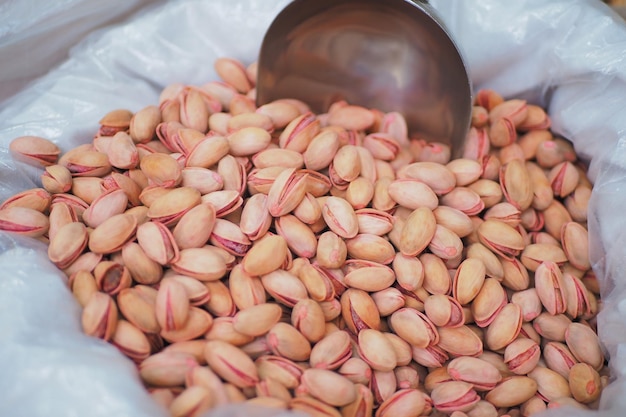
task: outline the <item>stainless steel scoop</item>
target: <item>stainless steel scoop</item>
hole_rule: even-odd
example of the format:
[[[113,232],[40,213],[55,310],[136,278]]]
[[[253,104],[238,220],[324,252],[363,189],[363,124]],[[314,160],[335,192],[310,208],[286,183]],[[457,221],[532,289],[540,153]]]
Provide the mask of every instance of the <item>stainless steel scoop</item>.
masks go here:
[[[397,111],[403,113],[411,131],[430,141],[439,141],[452,145],[455,155],[461,150],[470,121],[472,98],[471,86],[466,68],[458,49],[432,7],[425,2],[405,0],[293,0],[275,19],[265,35],[259,55],[257,104],[261,105],[279,98],[295,98],[305,101],[315,112],[325,112],[333,102],[343,99],[350,103],[387,111]]]

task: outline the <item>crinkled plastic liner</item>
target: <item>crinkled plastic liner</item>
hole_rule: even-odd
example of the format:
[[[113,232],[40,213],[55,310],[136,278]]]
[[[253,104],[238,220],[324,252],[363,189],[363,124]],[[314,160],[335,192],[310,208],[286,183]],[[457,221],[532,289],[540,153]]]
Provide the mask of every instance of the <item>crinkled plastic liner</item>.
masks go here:
[[[103,113],[119,107],[136,111],[157,101],[160,90],[172,81],[198,85],[217,78],[212,63],[218,56],[231,56],[248,63],[255,60],[263,35],[274,17],[289,0],[181,0],[152,4],[136,14],[134,10],[149,3],[145,0],[106,2],[107,9],[98,0],[68,0],[61,2],[30,0],[31,11],[19,9],[25,2],[9,1],[0,5],[0,102],[30,79],[43,73],[63,56],[73,40],[108,22],[119,22],[114,26],[98,30],[72,48],[68,59],[5,101],[0,114],[0,201],[19,191],[38,185],[40,170],[12,161],[7,149],[11,140],[20,135],[39,135],[55,141],[64,151],[91,140]],[[626,25],[603,4],[595,0],[519,0],[511,3],[498,0],[431,0],[458,42],[468,63],[475,89],[491,87],[507,97],[520,97],[548,107],[555,131],[574,142],[578,154],[590,162],[590,176],[595,182],[589,217],[592,262],[602,286],[602,310],[598,319],[599,334],[610,359],[612,381],[603,393],[600,412],[567,409],[547,411],[548,416],[618,416],[626,409],[626,282],[624,278],[626,254],[626,217],[621,214],[626,206],[626,106]],[[134,367],[113,346],[83,335],[80,330],[80,308],[67,290],[65,277],[47,259],[45,246],[35,240],[0,234],[0,416],[24,417],[121,416],[167,416],[167,412],[151,401],[142,386]],[[268,415],[236,407],[214,412],[210,416]]]

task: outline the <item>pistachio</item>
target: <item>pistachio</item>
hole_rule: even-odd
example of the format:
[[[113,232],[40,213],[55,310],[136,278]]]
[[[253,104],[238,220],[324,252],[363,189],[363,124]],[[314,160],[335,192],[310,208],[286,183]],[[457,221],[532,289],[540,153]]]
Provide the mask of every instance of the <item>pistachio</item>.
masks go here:
[[[537,394],[546,401],[551,401],[560,398],[567,397],[571,397],[571,393],[568,382],[566,379],[554,371],[545,367],[538,366],[528,373],[528,376],[536,381],[538,387],[537,390]]]
[[[461,357],[453,359],[448,365],[447,372],[454,380],[463,381],[472,384],[476,391],[488,391],[492,389],[501,381],[502,377],[497,368],[488,362],[478,358],[468,357]]]
[[[551,261],[543,261],[537,268],[535,272],[535,286],[539,297],[542,303],[548,312],[554,315],[564,313],[567,307],[567,296],[562,273],[557,264]]]
[[[495,315],[494,319],[488,327],[485,336],[485,341],[490,350],[497,351],[504,348],[516,338],[520,331],[522,323],[522,314],[519,305],[512,303],[508,303]]]
[[[569,386],[574,399],[585,404],[590,403],[598,399],[602,390],[602,386],[598,372],[593,367],[586,363],[577,363],[571,367],[569,374]]]
[[[282,315],[282,309],[278,304],[268,303],[261,303],[247,308],[238,312],[233,318],[233,326],[234,330],[240,333],[254,337],[263,335],[269,331],[280,319]]]
[[[431,398],[436,409],[444,413],[456,411],[468,411],[481,399],[473,388],[471,384],[460,381],[450,381],[437,384],[431,393]]]
[[[129,215],[123,213],[110,217],[94,229],[89,236],[89,241],[88,245],[90,250],[95,253],[108,254],[118,251],[128,242],[134,238],[137,227],[137,222],[135,218]]]
[[[61,269],[65,269],[75,261],[82,253],[87,246],[89,238],[87,229],[83,223],[79,222],[72,222],[63,226],[55,233],[54,238],[50,242],[48,249],[48,256],[53,263]],[[8,208],[0,212],[20,214],[24,213],[28,215],[31,211],[35,213],[33,209],[13,208]]]
[[[82,312],[81,320],[83,331],[88,335],[100,338],[107,341],[111,339],[115,333],[118,320],[118,311],[114,300],[108,294],[101,292],[94,292],[89,299]]]
[[[406,308],[402,308],[393,313],[389,319],[389,324],[396,334],[413,346],[420,348],[425,348],[432,344],[436,344],[439,340],[439,334],[436,327],[426,315],[416,310]]]
[[[152,386],[163,387],[173,387],[184,385],[186,375],[188,371],[198,366],[197,360],[190,354],[178,352],[164,351],[150,356],[139,364],[139,370],[140,376],[144,382]]]
[[[61,152],[58,146],[49,140],[47,139],[36,136],[22,136],[12,140],[9,145],[9,149],[13,154],[18,156],[22,160],[36,166],[49,166],[56,163]]]
[[[309,341],[294,327],[286,323],[280,322],[273,325],[271,329],[267,333],[266,338],[268,345],[273,353],[296,361],[303,361],[309,359],[311,352],[311,347]]]
[[[388,187],[388,192],[391,199],[401,206],[414,210],[420,207],[426,207],[432,210],[438,206],[439,202],[436,194],[428,185],[416,179],[407,178],[405,179],[397,179],[391,182]]]
[[[571,322],[566,329],[564,337],[567,345],[576,359],[591,365],[594,369],[598,370],[602,368],[604,361],[604,357],[598,336],[592,329],[584,324]]]
[[[240,349],[225,342],[217,340],[211,340],[206,343],[204,353],[208,364],[212,370],[225,380],[240,388],[249,387],[253,387],[259,380],[257,369],[253,361]]]
[[[402,254],[409,256],[415,256],[420,254],[431,242],[437,230],[436,218],[431,209],[427,207],[419,207],[412,211],[406,220],[401,230],[400,243],[399,248]]]
[[[523,403],[533,397],[537,392],[538,385],[532,378],[525,376],[512,376],[502,380],[494,389],[487,393],[485,399],[496,407],[512,407]]]
[[[509,369],[514,373],[518,375],[524,375],[534,369],[540,358],[541,354],[541,350],[538,344],[531,339],[525,338],[518,338],[506,346],[504,354],[504,361]]]

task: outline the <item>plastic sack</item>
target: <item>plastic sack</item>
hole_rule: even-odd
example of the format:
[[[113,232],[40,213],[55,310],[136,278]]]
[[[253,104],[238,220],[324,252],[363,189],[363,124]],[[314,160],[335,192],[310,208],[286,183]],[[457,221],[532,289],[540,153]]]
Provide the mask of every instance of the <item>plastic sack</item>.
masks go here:
[[[626,285],[623,275],[626,257],[626,225],[621,212],[625,206],[626,116],[623,100],[626,95],[626,26],[609,8],[594,0],[520,0],[512,3],[495,0],[431,1],[452,32],[468,63],[474,88],[492,88],[509,97],[520,97],[548,108],[556,132],[573,141],[580,156],[591,161],[589,176],[596,182],[588,216],[593,265],[602,286],[602,310],[598,318],[599,333],[610,359],[612,382],[603,392],[600,412],[584,412],[572,409],[550,410],[545,415],[561,417],[621,415],[626,406]],[[41,171],[12,160],[7,149],[11,139],[23,135],[35,135],[53,139],[64,151],[91,140],[102,114],[119,107],[134,111],[157,102],[160,89],[172,82],[200,84],[217,78],[212,66],[215,58],[228,55],[248,63],[254,61],[267,26],[289,0],[179,0],[153,6],[110,28],[96,32],[71,50],[70,58],[5,102],[0,112],[0,201],[19,191],[36,186]],[[45,247],[35,240],[0,234],[0,411],[0,416],[30,417],[43,416],[167,416],[167,412],[152,402],[142,386],[133,365],[111,345],[83,335],[80,330],[80,309],[67,289],[65,277],[47,259]],[[209,415],[256,415],[237,407]],[[74,0],[78,8],[101,3],[94,0]],[[13,58],[16,68],[28,68],[29,60]],[[16,72],[0,72],[0,86]],[[40,41],[55,43],[55,35]],[[0,55],[7,52],[0,43]]]

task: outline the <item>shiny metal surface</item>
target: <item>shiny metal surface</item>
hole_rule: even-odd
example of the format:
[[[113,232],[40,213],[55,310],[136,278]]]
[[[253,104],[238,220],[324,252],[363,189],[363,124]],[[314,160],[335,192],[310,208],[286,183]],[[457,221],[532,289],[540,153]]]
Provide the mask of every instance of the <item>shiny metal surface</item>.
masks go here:
[[[423,138],[451,144],[456,154],[460,151],[470,122],[472,95],[466,67],[454,43],[429,5],[408,0],[294,0],[275,19],[265,35],[259,59],[257,101],[259,105],[280,98],[292,97],[305,101],[317,112],[325,112],[331,103],[344,98],[348,103],[389,111],[399,111],[405,115],[411,132],[417,133]]]

